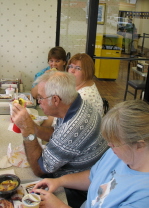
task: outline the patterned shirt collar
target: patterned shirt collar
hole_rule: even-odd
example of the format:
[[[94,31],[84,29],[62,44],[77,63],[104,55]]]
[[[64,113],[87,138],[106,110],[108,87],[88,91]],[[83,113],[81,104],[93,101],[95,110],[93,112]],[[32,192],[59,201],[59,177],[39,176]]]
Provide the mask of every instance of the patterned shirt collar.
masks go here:
[[[71,105],[66,114],[64,118],[58,118],[58,123],[61,124],[59,123],[64,123],[71,119],[76,113],[80,107],[82,102],[82,99],[79,93],[78,93],[77,97]]]

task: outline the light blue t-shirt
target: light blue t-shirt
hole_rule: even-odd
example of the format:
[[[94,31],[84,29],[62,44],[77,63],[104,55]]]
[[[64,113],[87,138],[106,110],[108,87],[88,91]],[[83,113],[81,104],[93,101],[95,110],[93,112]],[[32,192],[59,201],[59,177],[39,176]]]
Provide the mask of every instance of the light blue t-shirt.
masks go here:
[[[34,81],[39,77],[45,73],[46,71],[50,69],[50,66],[47,67],[41,70],[37,73],[35,74]],[[32,85],[32,88],[36,86],[36,84],[34,82]]]
[[[141,172],[130,169],[125,163],[116,156],[110,148],[95,165],[91,168],[90,178],[91,184],[88,192],[87,201],[80,208],[149,208],[149,173]]]

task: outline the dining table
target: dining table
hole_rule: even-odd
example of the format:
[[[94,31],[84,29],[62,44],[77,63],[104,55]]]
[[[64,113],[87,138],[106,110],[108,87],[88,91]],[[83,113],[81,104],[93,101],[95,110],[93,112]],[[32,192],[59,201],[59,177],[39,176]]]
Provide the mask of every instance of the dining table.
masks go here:
[[[1,161],[4,156],[7,156],[8,145],[11,143],[12,150],[13,149],[23,144],[23,138],[21,133],[16,133],[10,130],[8,130],[8,128],[11,122],[11,118],[10,115],[0,115],[0,159]],[[13,168],[14,173],[20,178],[22,184],[23,183],[27,183],[42,180],[42,178],[35,176],[35,175],[30,167],[20,167],[12,166],[10,167],[4,168],[0,168],[0,173],[1,175],[3,171],[10,173]],[[55,195],[65,203],[67,204],[67,200],[64,188],[62,187],[60,187],[58,191],[56,192],[57,194]]]
[[[147,72],[142,72],[137,69],[137,67],[132,67],[131,70],[144,78],[148,77],[147,76]]]

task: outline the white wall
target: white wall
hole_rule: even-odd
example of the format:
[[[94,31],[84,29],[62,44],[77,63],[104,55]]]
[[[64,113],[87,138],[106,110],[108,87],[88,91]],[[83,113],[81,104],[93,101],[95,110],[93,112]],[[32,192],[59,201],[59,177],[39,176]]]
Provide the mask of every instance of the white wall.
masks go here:
[[[149,34],[149,19],[137,19],[136,17],[134,24],[135,22],[135,24],[138,29],[138,34],[144,35],[142,34],[145,33]],[[149,12],[149,0],[138,0],[136,6],[136,11],[147,12]],[[144,47],[149,49],[149,38],[146,38],[144,43]],[[139,45],[142,45],[142,38],[140,38],[139,43]]]
[[[104,3],[106,4],[105,15],[105,20],[104,25],[97,25],[97,33],[102,33],[113,34],[117,34],[117,25],[118,21],[117,17],[119,16],[119,12],[121,4],[121,1],[119,0],[100,0],[100,3]],[[127,0],[123,0],[123,1],[124,6],[127,2]]]
[[[26,90],[30,90],[33,79],[35,73],[47,66],[47,55],[50,48],[55,46],[56,28],[56,23],[57,1],[55,0],[0,0],[0,11],[1,15],[0,32],[0,78],[21,78],[24,84]]]

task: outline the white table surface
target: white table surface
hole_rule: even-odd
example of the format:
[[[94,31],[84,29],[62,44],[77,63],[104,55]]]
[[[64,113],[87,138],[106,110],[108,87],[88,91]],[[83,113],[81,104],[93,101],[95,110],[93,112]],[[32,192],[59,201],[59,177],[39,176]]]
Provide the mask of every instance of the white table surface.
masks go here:
[[[10,115],[0,115],[0,152],[0,160],[3,156],[7,155],[7,151],[8,145],[10,142],[12,146],[12,149],[18,146],[23,143],[23,139],[21,133],[15,133],[11,131],[8,130],[8,128],[10,121]],[[14,169],[15,173],[21,180],[22,181],[35,181],[40,180],[42,179],[38,177],[34,175],[34,174],[30,167],[26,168],[21,168],[13,166],[10,167],[5,169],[0,169],[1,170],[5,170]],[[67,201],[64,189],[62,188],[61,188],[57,195],[61,200],[67,204]]]
[[[147,73],[144,73],[138,70],[137,71],[137,67],[132,67],[131,69],[135,72],[143,77],[147,77]]]

